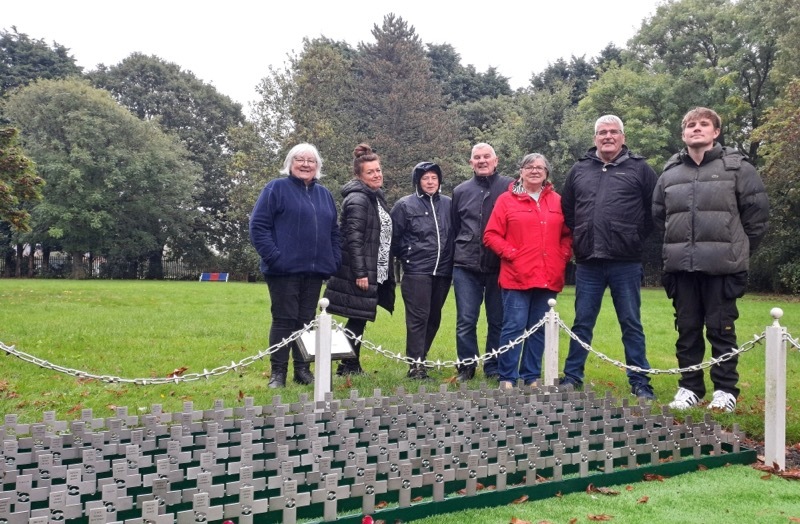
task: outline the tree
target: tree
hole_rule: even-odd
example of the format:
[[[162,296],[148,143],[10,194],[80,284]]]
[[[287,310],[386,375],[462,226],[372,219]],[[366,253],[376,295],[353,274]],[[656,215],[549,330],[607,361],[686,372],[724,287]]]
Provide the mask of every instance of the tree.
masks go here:
[[[753,262],[756,284],[763,288],[795,294],[800,293],[800,243],[796,234],[800,226],[800,181],[797,176],[800,171],[800,79],[795,79],[787,88],[784,94],[768,112],[763,125],[754,132],[754,139],[763,141],[763,150],[765,165],[761,173],[769,194],[771,210],[769,233]]]
[[[673,83],[674,105],[684,112],[694,106],[701,105],[712,107],[719,112],[727,126],[723,131],[724,140],[745,151],[753,160],[757,159],[759,142],[750,140],[750,132],[760,124],[763,112],[775,98],[779,88],[771,77],[778,50],[778,33],[765,23],[762,17],[775,0],[681,0],[660,5],[652,18],[645,22],[631,41],[631,57],[627,66],[634,68],[637,62],[644,65],[649,74],[669,74]],[[627,90],[620,96],[627,96],[631,91]]]
[[[427,48],[427,56],[430,61],[433,77],[442,85],[442,92],[449,105],[460,104],[479,100],[483,98],[495,98],[505,95],[511,95],[512,91],[507,77],[501,76],[494,67],[489,67],[485,73],[478,73],[473,65],[463,66],[461,62],[461,57],[450,43],[436,44],[428,43]]]
[[[82,74],[82,68],[77,65],[73,57],[69,55],[69,49],[55,42],[50,46],[43,40],[33,40],[26,34],[18,32],[16,27],[12,26],[12,31],[0,30],[0,96],[4,95],[14,88],[26,85],[37,78],[53,79]]]
[[[338,188],[352,177],[352,152],[356,144],[363,139],[365,123],[359,112],[359,100],[355,98],[357,77],[354,70],[354,63],[357,53],[346,42],[337,42],[324,38],[305,40],[302,53],[292,61],[292,73],[294,93],[290,110],[295,127],[284,150],[300,142],[309,142],[316,145],[324,161],[325,185],[337,196]]]
[[[18,129],[11,127],[0,128],[0,222],[7,222],[14,231],[30,231],[30,214],[26,205],[41,199],[41,188],[44,183],[43,179],[36,175],[33,162],[26,156],[18,143]]]
[[[189,241],[180,251],[185,255],[212,248],[222,253],[227,249],[233,226],[227,217],[230,211],[228,197],[232,188],[226,165],[233,153],[230,138],[230,130],[243,124],[244,116],[240,105],[199,79],[191,72],[182,70],[177,64],[167,62],[157,57],[134,53],[117,65],[109,67],[102,65],[88,75],[96,86],[110,91],[116,100],[142,120],[152,120],[165,130],[178,136],[190,154],[190,159],[201,166],[203,175],[195,195],[195,208],[200,212],[192,234],[186,236]]]
[[[545,70],[531,78],[531,87],[535,90],[549,90],[553,93],[566,83],[571,86],[571,102],[574,106],[584,97],[591,82],[597,78],[597,73],[594,66],[589,63],[583,56],[577,57],[573,56],[568,64],[562,57],[553,62]]]
[[[459,164],[469,153],[453,151],[455,122],[443,108],[445,104],[440,87],[433,78],[426,53],[413,27],[408,25],[402,18],[390,14],[385,16],[381,27],[375,25],[372,32],[376,42],[360,44],[356,65],[358,80],[355,90],[359,104],[355,109],[365,139],[375,146],[382,157],[386,191],[390,202],[410,190],[409,174],[412,167],[421,160],[434,160],[442,164],[445,171],[449,171],[448,159],[456,155]]]
[[[67,79],[63,80],[40,80],[11,94],[6,103],[6,114],[21,130],[25,147],[47,183],[43,190],[43,201],[32,210],[33,230],[41,235],[41,242],[58,242],[72,255],[74,276],[81,276],[83,254],[88,252],[118,260],[144,261],[162,253],[165,246],[175,245],[189,230],[193,220],[192,190],[198,178],[198,166],[188,159],[189,154],[175,138],[165,134],[153,123],[140,120],[114,101],[108,92],[94,88],[84,80]]]

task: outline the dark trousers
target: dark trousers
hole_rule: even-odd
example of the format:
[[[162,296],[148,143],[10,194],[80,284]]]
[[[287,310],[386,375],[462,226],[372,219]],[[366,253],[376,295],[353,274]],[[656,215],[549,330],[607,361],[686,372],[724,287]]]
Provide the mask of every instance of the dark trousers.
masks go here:
[[[401,290],[405,306],[406,326],[407,330],[406,341],[406,354],[408,358],[425,360],[440,326],[442,309],[449,293],[451,282],[451,277],[404,274],[401,284]]]
[[[296,275],[276,276],[264,276],[270,293],[272,322],[269,335],[269,343],[272,347],[302,328],[314,318],[323,280],[317,276]],[[285,346],[270,355],[272,370],[286,371],[288,367],[289,355],[289,347]],[[291,348],[295,369],[303,367],[308,368],[311,363],[303,361],[297,345],[293,341]]]
[[[348,319],[345,325],[345,329],[351,331],[356,339],[350,341],[355,354],[355,358],[351,358],[341,359],[339,367],[350,369],[360,369],[360,354],[361,342],[359,337],[363,336],[367,322],[365,319]]]
[[[710,344],[712,357],[717,358],[732,351],[737,345],[734,322],[739,317],[735,299],[744,293],[746,276],[728,275],[711,275],[695,272],[677,272],[665,275],[664,280],[668,296],[671,296],[675,310],[678,339],[676,343],[676,354],[679,367],[684,368],[702,363],[705,356],[705,343],[703,333],[705,325],[705,336]],[[716,390],[721,390],[738,397],[739,391],[737,385],[739,376],[737,370],[738,356],[711,367],[710,376]],[[702,398],[706,392],[703,369],[682,373],[679,383],[680,387],[690,390]]]

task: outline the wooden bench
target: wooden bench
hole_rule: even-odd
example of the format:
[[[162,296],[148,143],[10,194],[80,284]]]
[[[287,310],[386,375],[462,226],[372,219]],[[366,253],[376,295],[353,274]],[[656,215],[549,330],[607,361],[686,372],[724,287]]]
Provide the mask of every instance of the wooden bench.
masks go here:
[[[229,273],[210,272],[210,273],[204,272],[200,274],[199,281],[202,282],[228,282]]]

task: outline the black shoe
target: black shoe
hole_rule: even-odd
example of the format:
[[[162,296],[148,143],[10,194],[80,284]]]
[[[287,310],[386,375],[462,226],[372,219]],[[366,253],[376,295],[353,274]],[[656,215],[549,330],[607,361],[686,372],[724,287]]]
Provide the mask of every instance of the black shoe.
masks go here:
[[[412,379],[419,380],[424,380],[429,378],[425,366],[421,365],[412,365],[407,374],[407,377]]]
[[[459,371],[458,375],[456,379],[459,382],[466,382],[474,378],[475,372],[475,367],[462,367]]]
[[[270,379],[268,383],[268,388],[274,389],[286,387],[287,372],[282,370],[273,370]]]
[[[636,396],[639,399],[643,400],[651,402],[657,399],[652,388],[650,385],[640,385],[632,387],[632,394]]]
[[[499,381],[500,377],[499,372],[496,370],[492,370],[488,371],[484,370],[484,374],[486,379]]]
[[[581,391],[583,388],[583,383],[575,380],[568,376],[563,376],[558,379],[558,385],[562,387],[572,386],[574,391]]]
[[[303,367],[299,368],[295,368],[293,382],[303,385],[308,385],[314,383],[314,376],[309,368]]]
[[[364,375],[365,373],[363,369],[361,368],[360,363],[348,363],[345,361],[341,361],[338,366],[336,372],[336,376],[360,375]]]

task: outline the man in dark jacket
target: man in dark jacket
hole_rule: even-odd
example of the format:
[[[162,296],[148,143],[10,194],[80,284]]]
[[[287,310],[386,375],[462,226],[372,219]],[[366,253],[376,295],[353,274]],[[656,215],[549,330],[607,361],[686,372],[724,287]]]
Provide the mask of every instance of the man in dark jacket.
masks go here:
[[[616,115],[604,115],[595,122],[595,146],[573,166],[567,176],[562,194],[562,207],[566,225],[573,231],[573,250],[577,263],[576,278],[575,319],[572,330],[582,342],[590,344],[606,287],[610,290],[621,331],[626,364],[648,370],[645,337],[640,318],[643,243],[653,227],[651,212],[653,190],[658,176],[641,156],[633,154],[626,146],[623,123]],[[574,338],[570,343],[561,383],[582,387],[585,362],[589,353]],[[627,370],[632,394],[650,401],[654,396],[649,377],[644,373]]]
[[[715,359],[737,348],[734,322],[738,317],[736,299],[744,294],[750,255],[755,251],[767,230],[769,206],[764,186],[755,169],[738,150],[721,146],[716,140],[721,131],[721,119],[714,110],[698,107],[688,112],[682,122],[682,138],[687,147],[669,159],[654,191],[653,216],[657,227],[665,231],[663,250],[664,273],[663,281],[668,297],[672,298],[676,314],[677,341],[676,350],[679,367],[686,368],[700,364],[704,357],[703,327]],[[737,356],[709,368],[715,392],[707,408],[727,412],[735,410],[738,387]],[[669,406],[675,409],[686,409],[698,403],[706,393],[703,370],[682,372],[678,391]]]
[[[459,361],[478,358],[477,325],[481,304],[485,299],[485,312],[488,325],[485,354],[498,349],[503,320],[503,305],[498,280],[500,263],[498,256],[483,244],[483,234],[497,198],[507,190],[513,179],[498,174],[496,170],[498,159],[492,145],[480,143],[473,146],[470,161],[474,174],[473,178],[461,183],[454,189],[452,201],[452,224],[455,241],[453,283],[456,301],[457,317],[456,347]],[[458,380],[465,381],[474,378],[476,364],[474,360],[470,364],[460,365]],[[484,375],[495,379],[498,375],[496,357],[484,362]]]
[[[401,262],[403,270],[401,289],[405,307],[407,333],[406,338],[406,356],[416,361],[425,360],[440,326],[442,309],[449,293],[452,278],[453,256],[453,238],[451,224],[451,198],[440,193],[442,178],[441,168],[433,162],[420,162],[413,168],[411,177],[413,192],[397,201],[391,211],[393,226],[392,248],[396,258]],[[422,364],[411,364],[408,374],[409,379],[427,379],[427,370]]]

